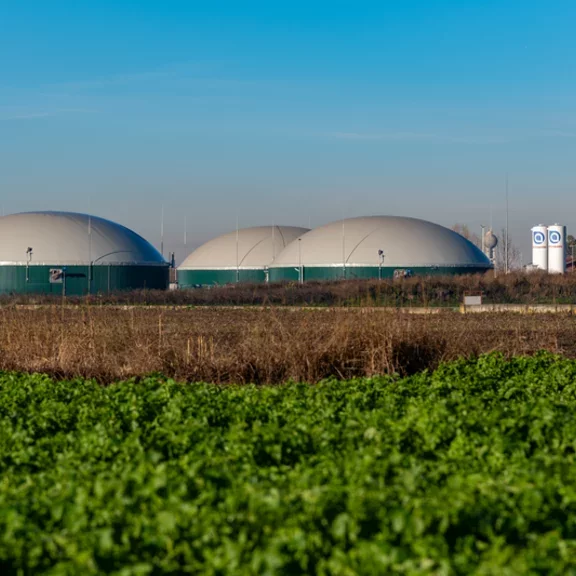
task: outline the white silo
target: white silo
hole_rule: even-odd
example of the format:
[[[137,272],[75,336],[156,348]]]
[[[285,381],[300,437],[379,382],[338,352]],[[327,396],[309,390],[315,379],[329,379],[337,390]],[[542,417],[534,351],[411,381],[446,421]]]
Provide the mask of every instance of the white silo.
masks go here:
[[[566,272],[566,229],[564,225],[555,224],[548,227],[548,271],[551,273],[557,273],[562,274]]]
[[[532,266],[541,270],[548,270],[548,227],[541,224],[532,228]]]

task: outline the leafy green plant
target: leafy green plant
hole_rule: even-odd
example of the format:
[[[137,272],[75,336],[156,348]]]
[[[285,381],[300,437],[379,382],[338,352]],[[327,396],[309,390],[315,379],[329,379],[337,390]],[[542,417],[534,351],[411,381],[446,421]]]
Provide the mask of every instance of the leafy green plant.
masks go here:
[[[0,567],[5,574],[327,574],[576,574],[576,362],[545,354],[506,361],[498,354],[441,365],[438,370],[402,379],[391,377],[265,387],[221,387],[205,384],[184,385],[158,376],[101,387],[91,380],[55,381],[43,376],[5,373],[0,376]]]

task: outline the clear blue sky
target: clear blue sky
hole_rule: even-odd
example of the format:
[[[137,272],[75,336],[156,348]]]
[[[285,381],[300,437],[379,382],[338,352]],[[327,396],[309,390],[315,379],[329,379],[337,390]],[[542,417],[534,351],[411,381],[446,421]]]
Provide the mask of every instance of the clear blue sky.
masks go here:
[[[315,226],[347,215],[392,214],[426,218],[448,226],[460,221],[476,229],[489,222],[491,204],[495,229],[504,224],[504,174],[510,173],[511,234],[529,262],[531,225],[559,221],[576,230],[576,3],[572,0],[527,0],[265,1],[110,1],[86,2],[31,0],[1,3],[0,12],[0,200],[6,213],[37,209],[89,211],[131,226],[158,246],[161,204],[165,206],[166,250],[176,250],[178,261],[184,257],[183,222],[187,215],[189,248],[234,227],[238,215],[241,226],[275,223]]]

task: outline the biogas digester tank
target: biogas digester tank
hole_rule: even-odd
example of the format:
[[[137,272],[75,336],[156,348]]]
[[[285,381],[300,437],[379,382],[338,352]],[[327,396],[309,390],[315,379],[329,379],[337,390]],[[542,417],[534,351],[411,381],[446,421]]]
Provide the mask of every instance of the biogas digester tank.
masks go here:
[[[188,288],[196,286],[210,286],[240,283],[258,283],[267,281],[269,268],[284,248],[297,238],[309,231],[306,227],[276,226],[260,226],[240,229],[221,235],[206,242],[191,253],[178,268],[178,283],[181,288]]]
[[[121,225],[102,218],[72,212],[27,212],[0,217],[0,293],[48,293],[70,295],[105,293],[118,290],[151,289],[167,289],[169,277],[169,265],[155,248],[143,238],[131,230]]]
[[[316,228],[293,241],[279,254],[270,267],[270,281],[323,280],[376,278],[392,278],[407,272],[420,275],[459,274],[483,273],[492,268],[492,264],[485,254],[468,240],[456,232],[434,223],[414,218],[390,216],[371,216],[345,219]]]

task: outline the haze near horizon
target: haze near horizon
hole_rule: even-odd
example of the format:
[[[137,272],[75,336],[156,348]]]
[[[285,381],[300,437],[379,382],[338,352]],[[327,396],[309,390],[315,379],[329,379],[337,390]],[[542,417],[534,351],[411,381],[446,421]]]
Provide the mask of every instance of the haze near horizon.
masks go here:
[[[50,3],[35,1],[5,5],[0,10],[0,158],[0,202],[5,213],[45,209],[88,212],[123,223],[159,246],[162,205],[165,213],[165,254],[175,250],[178,262],[203,241],[239,226],[278,224],[312,227],[345,217],[379,214],[414,216],[450,226],[461,222],[477,232],[491,221],[497,232],[505,223],[505,175],[510,174],[510,236],[530,262],[530,229],[534,224],[561,222],[573,235],[576,228],[575,157],[576,148],[575,75],[572,60],[576,47],[572,26],[576,16],[576,5],[566,0],[551,2],[408,0],[401,2],[265,2],[105,1],[82,5],[68,1]],[[188,246],[184,247],[185,218]]]

